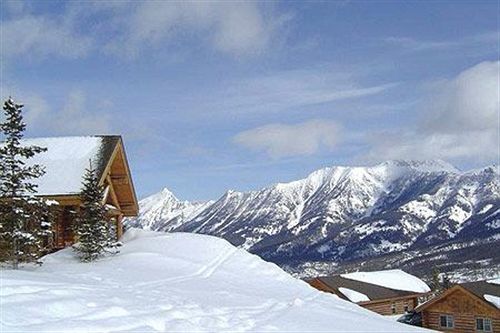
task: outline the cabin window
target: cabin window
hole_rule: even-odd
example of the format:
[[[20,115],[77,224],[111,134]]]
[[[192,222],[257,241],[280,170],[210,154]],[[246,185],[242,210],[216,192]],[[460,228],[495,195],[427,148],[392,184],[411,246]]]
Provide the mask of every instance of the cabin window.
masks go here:
[[[453,328],[454,326],[454,317],[451,315],[440,315],[440,327],[445,328]]]
[[[396,305],[397,304],[393,303],[391,305],[391,310],[392,314],[396,314]]]
[[[487,318],[476,318],[476,330],[480,332],[492,332],[492,324],[491,319]]]
[[[404,308],[404,312],[407,313],[409,312],[409,307],[408,303],[405,303]]]

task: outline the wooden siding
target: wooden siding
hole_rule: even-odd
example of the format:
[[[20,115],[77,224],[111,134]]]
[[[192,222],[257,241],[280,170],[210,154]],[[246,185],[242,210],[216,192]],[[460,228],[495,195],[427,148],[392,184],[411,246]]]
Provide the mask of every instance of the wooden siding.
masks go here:
[[[492,332],[500,333],[500,310],[496,310],[488,306],[482,301],[474,297],[459,289],[457,289],[442,299],[422,310],[423,327],[446,332],[462,333],[469,332],[476,332],[476,318],[487,318],[492,320]],[[452,315],[454,318],[454,327],[449,329],[440,326],[440,315]]]
[[[461,333],[472,332],[476,332],[476,318],[487,318],[492,320],[492,332],[496,333],[500,333],[500,319],[496,319],[489,317],[485,315],[463,314],[459,313],[446,313],[429,311],[425,310],[422,315],[423,327],[429,328],[435,330],[446,332]],[[440,326],[440,316],[445,314],[453,316],[454,320],[454,328],[444,328]]]
[[[384,315],[405,314],[405,306],[408,306],[408,311],[412,310],[416,307],[417,303],[417,298],[408,298],[406,299],[390,300],[378,302],[367,302],[359,305],[367,309],[380,314]],[[395,307],[395,313],[393,313],[392,309],[393,303]]]
[[[67,206],[58,205],[57,210],[56,219],[53,225],[53,240],[51,246],[52,250],[58,250],[72,245],[78,241],[74,228],[75,228],[75,221],[77,214],[78,206],[69,205]],[[107,218],[111,228],[115,230],[116,239],[119,240],[123,234],[123,214],[119,211],[118,214],[109,215]]]
[[[59,209],[55,223],[54,228],[54,243],[53,245],[54,249],[60,249],[72,245],[74,242],[74,214],[76,211],[76,206],[64,206]]]

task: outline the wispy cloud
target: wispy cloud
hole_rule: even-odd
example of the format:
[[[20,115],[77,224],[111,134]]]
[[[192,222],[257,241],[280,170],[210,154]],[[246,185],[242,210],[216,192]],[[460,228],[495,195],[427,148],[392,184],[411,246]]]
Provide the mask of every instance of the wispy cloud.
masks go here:
[[[398,83],[392,82],[369,86],[361,84],[354,74],[321,68],[281,71],[269,75],[257,76],[252,78],[224,83],[209,94],[203,91],[204,105],[219,112],[244,114],[253,113],[273,113],[295,108],[360,98],[380,94],[398,85]],[[195,98],[192,94],[189,99]]]
[[[237,144],[252,150],[260,152],[264,152],[272,158],[278,158],[290,156],[310,155],[316,153],[322,148],[330,150],[334,148],[341,136],[341,130],[339,125],[332,121],[318,119],[314,119],[302,123],[294,124],[270,124],[241,132],[236,135],[232,140]]]
[[[455,40],[428,40],[418,39],[407,36],[391,36],[382,38],[382,41],[388,44],[400,47],[401,49],[412,52],[429,51],[436,51],[440,50],[478,46],[485,45],[490,46],[494,43],[499,43],[499,36],[498,31],[489,31],[482,33],[465,37]]]
[[[383,39],[387,43],[396,45],[409,50],[416,51],[431,50],[444,49],[460,45],[460,43],[453,41],[437,41],[419,40],[409,37],[388,37]]]

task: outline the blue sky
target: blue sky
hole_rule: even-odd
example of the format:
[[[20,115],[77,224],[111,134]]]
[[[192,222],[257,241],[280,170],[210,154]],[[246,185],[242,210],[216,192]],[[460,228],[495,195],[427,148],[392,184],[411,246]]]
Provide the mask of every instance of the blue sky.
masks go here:
[[[1,1],[1,96],[10,95],[25,103],[28,137],[97,134],[121,134],[124,138],[138,194],[142,197],[167,187],[182,199],[199,200],[216,198],[228,189],[249,190],[280,182],[301,178],[318,168],[335,165],[368,165],[390,159],[443,159],[465,170],[498,162],[499,154],[499,3],[495,1],[341,1],[307,2],[223,2],[101,1],[41,2]]]

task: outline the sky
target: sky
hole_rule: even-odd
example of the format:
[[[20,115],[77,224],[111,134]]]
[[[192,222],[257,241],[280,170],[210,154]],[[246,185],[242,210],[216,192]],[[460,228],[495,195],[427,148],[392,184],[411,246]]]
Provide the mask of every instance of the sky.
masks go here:
[[[106,134],[119,134],[123,137],[138,197],[143,197],[167,187],[181,199],[190,200],[216,199],[228,189],[244,191],[301,178],[319,168],[338,165],[371,165],[390,159],[442,159],[463,170],[499,163],[500,135],[500,1],[267,1],[263,2],[171,1],[50,1],[28,2],[2,0],[1,4],[0,47],[1,98],[11,97],[23,103],[28,137]]]

